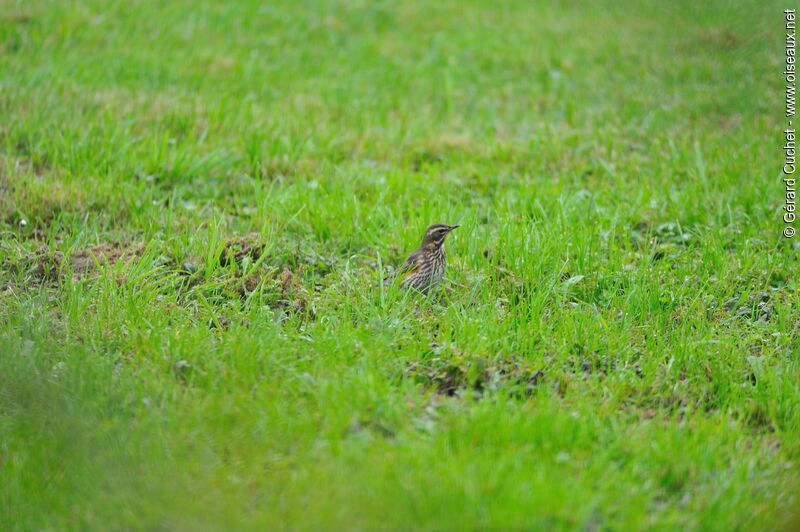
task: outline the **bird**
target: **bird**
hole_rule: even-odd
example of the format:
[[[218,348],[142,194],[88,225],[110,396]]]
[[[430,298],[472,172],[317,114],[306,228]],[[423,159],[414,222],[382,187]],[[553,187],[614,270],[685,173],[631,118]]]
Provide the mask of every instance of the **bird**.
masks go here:
[[[398,277],[402,279],[401,284],[403,288],[416,290],[425,294],[442,280],[446,265],[446,256],[444,243],[448,233],[461,226],[436,223],[429,226],[426,230],[420,247],[410,255],[404,264],[395,274],[391,275],[384,280],[384,284],[391,284]]]

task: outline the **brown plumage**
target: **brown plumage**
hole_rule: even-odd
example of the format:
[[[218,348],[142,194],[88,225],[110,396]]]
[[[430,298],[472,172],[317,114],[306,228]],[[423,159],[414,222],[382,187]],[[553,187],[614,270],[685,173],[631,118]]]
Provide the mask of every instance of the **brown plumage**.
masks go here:
[[[411,288],[425,293],[431,288],[435,286],[442,280],[446,265],[446,257],[444,243],[447,235],[459,225],[433,224],[426,231],[422,243],[418,249],[411,254],[405,263],[396,273],[385,280],[387,282],[392,282],[396,276],[402,278],[401,285],[405,288]]]

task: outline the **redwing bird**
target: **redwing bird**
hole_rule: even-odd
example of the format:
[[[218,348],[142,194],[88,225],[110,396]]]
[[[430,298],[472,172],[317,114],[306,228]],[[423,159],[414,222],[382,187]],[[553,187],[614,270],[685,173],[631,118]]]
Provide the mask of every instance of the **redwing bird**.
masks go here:
[[[385,279],[385,284],[391,283],[398,276],[401,280],[401,286],[405,288],[412,288],[425,294],[431,288],[435,286],[442,280],[446,265],[446,256],[444,242],[448,234],[460,225],[432,224],[426,231],[420,247],[410,255],[404,265],[394,274]]]

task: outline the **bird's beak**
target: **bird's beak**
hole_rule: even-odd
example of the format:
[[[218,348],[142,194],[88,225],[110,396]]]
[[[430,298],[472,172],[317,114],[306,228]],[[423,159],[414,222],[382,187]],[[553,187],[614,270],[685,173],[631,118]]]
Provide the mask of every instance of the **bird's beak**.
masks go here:
[[[459,225],[452,225],[454,226],[449,226],[448,232],[449,232],[461,226]]]

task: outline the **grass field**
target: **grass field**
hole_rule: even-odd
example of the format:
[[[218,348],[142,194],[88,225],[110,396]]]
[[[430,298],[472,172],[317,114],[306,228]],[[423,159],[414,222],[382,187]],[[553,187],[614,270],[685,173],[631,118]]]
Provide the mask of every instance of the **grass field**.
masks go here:
[[[781,236],[784,7],[774,2],[676,2],[304,1],[0,1],[0,530],[118,529],[489,530],[772,529],[788,525],[800,476],[800,314],[797,244]],[[382,287],[379,279],[402,263],[434,221],[463,225],[448,238],[448,267],[444,284],[426,297]]]

